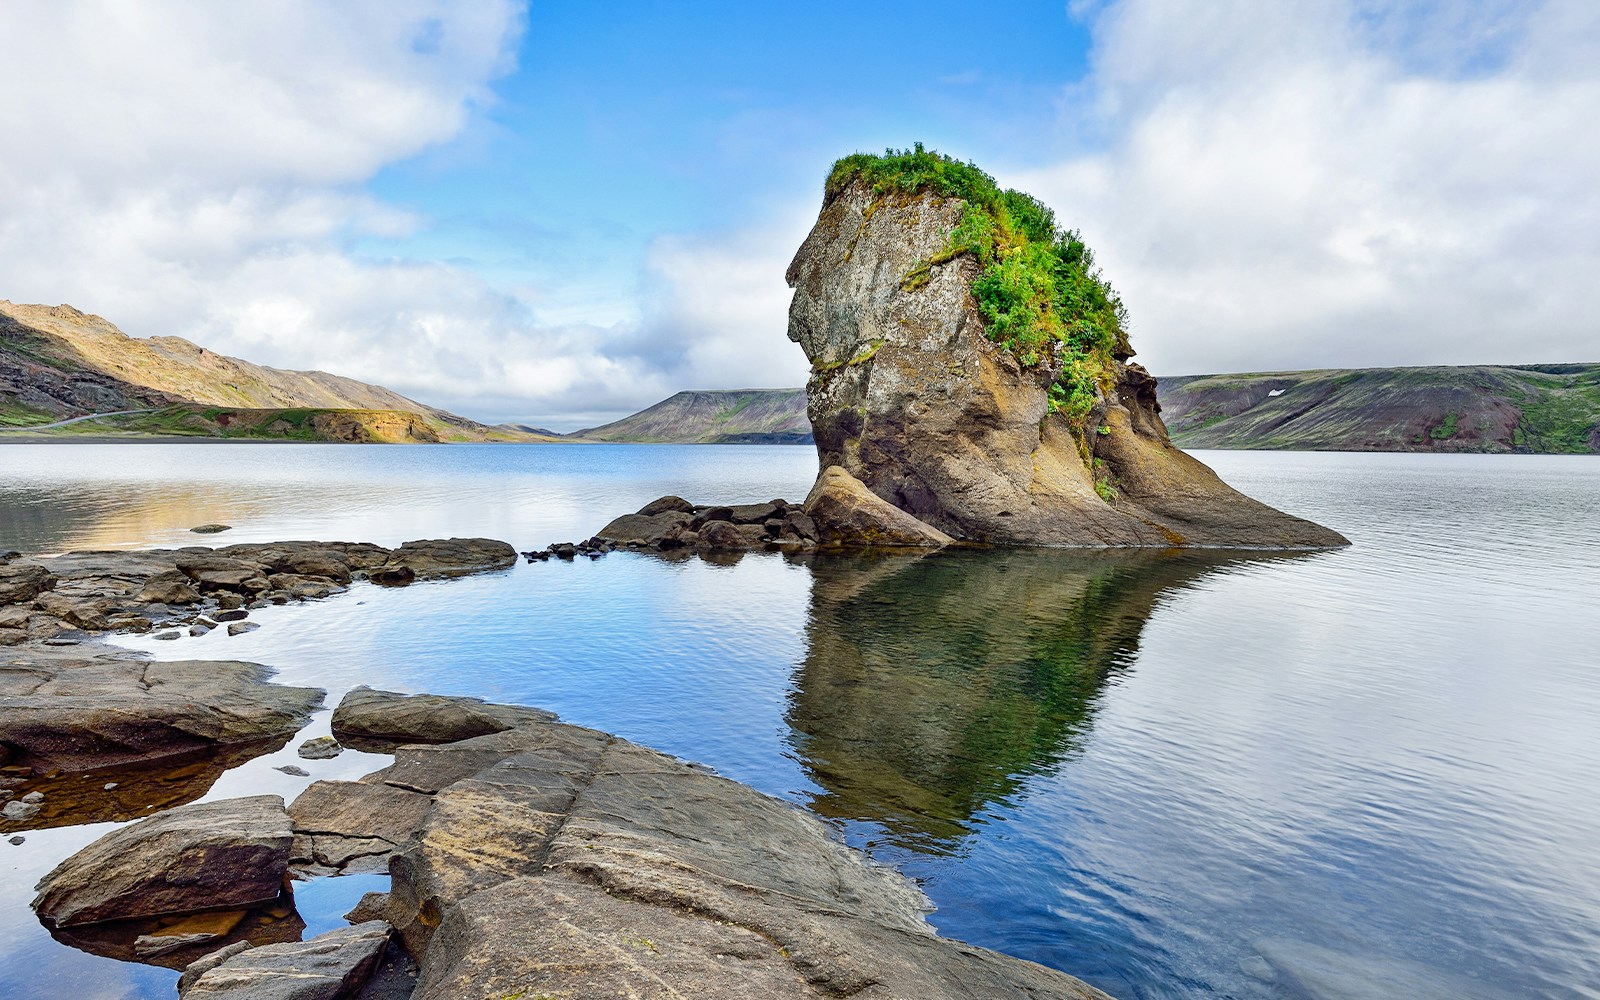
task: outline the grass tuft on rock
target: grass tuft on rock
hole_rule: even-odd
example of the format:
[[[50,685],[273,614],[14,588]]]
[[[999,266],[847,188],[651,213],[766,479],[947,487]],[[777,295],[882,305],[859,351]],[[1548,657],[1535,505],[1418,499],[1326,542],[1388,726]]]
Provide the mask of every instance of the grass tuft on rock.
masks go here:
[[[1059,370],[1049,390],[1049,408],[1080,427],[1115,379],[1115,362],[1133,355],[1126,332],[1127,314],[1121,299],[1096,266],[1093,253],[1077,231],[1059,227],[1052,210],[1030,194],[1002,188],[977,165],[925,149],[921,142],[906,150],[887,149],[882,155],[860,153],[842,158],[833,165],[824,188],[829,201],[856,183],[865,184],[878,196],[930,194],[940,199],[960,199],[966,205],[941,254],[919,263],[901,280],[901,288],[912,292],[930,281],[933,267],[970,253],[982,268],[970,287],[990,339],[1006,348],[1025,366],[1048,364]]]

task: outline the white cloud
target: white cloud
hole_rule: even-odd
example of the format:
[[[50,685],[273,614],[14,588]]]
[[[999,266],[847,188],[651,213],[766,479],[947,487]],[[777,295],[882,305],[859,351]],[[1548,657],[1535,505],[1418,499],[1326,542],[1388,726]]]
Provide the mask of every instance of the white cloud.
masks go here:
[[[532,394],[559,381],[560,365],[547,369],[520,361],[560,347],[563,331],[539,329],[525,307],[463,270],[430,263],[361,260],[346,249],[353,238],[404,236],[418,221],[361,193],[361,187],[380,167],[452,139],[491,97],[489,83],[508,68],[522,25],[521,3],[504,0],[460,4],[437,0],[388,0],[332,4],[288,1],[271,4],[47,3],[9,6],[0,45],[0,294],[18,301],[68,302],[101,313],[136,335],[174,334],[267,364],[326,369],[388,384],[449,405],[495,398],[512,407],[524,384]]]
[[[1038,194],[1083,231],[1133,312],[1134,343],[1149,366],[1166,373],[1295,367],[1597,359],[1600,339],[1591,286],[1600,266],[1600,74],[1600,8],[1581,0],[1539,6],[1312,3],[1288,5],[1246,0],[1129,0],[1096,13],[1094,73],[1068,104],[1091,116],[1069,127],[1110,138],[1105,148],[1050,168],[1010,174],[1004,180]]]

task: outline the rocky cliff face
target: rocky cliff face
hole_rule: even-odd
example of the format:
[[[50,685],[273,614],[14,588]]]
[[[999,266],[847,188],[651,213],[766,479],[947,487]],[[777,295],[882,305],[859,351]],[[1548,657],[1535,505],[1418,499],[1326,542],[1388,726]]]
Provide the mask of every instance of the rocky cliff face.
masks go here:
[[[807,404],[823,470],[839,465],[887,502],[960,540],[1012,545],[1312,548],[1348,544],[1340,534],[1256,502],[1229,488],[1211,470],[1172,445],[1160,418],[1153,378],[1138,365],[1116,360],[1109,391],[1103,389],[1086,422],[1077,425],[1052,409],[1049,389],[1062,370],[1059,357],[1025,366],[1013,352],[991,341],[971,290],[981,266],[970,252],[928,265],[948,253],[949,235],[962,219],[964,201],[930,194],[880,194],[860,180],[832,194],[787,273],[793,294],[788,336],[802,346],[812,364]]]

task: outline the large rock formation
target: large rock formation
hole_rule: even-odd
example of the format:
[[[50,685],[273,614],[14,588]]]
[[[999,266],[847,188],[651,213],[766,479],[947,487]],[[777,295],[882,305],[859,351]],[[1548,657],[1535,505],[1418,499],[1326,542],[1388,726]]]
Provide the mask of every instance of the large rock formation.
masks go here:
[[[1075,422],[1052,410],[1049,388],[1063,370],[1061,355],[1025,358],[991,340],[971,289],[982,267],[972,253],[950,254],[951,234],[961,221],[967,202],[930,193],[880,193],[862,178],[830,190],[817,222],[787,271],[793,289],[788,337],[801,345],[812,365],[807,405],[823,470],[839,466],[884,500],[956,539],[1007,545],[1314,548],[1348,544],[1338,533],[1265,506],[1229,488],[1210,469],[1171,445],[1159,414],[1154,379],[1138,365],[1107,357],[1099,398],[1086,419]]]

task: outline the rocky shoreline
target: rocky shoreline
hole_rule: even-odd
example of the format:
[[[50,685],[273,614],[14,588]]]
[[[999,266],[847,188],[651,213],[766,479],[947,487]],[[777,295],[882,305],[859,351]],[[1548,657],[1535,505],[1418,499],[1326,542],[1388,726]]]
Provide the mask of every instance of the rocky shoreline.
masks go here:
[[[288,805],[277,795],[197,802],[226,769],[285,746],[324,703],[322,690],[273,684],[266,666],[228,660],[155,661],[92,641],[98,634],[130,630],[160,637],[248,623],[251,612],[272,604],[327,597],[362,579],[385,586],[508,568],[516,561],[512,546],[484,539],[414,541],[391,550],[363,543],[292,542],[21,558],[10,554],[0,568],[0,791],[6,831],[132,819],[60,864],[41,881],[34,905],[53,937],[93,954],[184,970],[179,991],[186,998],[474,998],[486,996],[1104,997],[1070,975],[937,936],[923,918],[929,904],[909,881],[838,842],[831,828],[797,808],[685,762],[526,707],[358,689],[343,697],[331,720],[338,745],[394,756],[394,763],[357,781],[315,781]],[[723,542],[804,553],[848,544],[817,529],[806,508],[781,502],[714,509],[667,497],[608,530],[614,547],[644,549],[660,540],[636,527],[665,525],[682,551],[716,558]],[[293,885],[303,878],[388,872],[391,891],[362,900],[345,928],[303,942]]]
[[[183,998],[344,997],[394,995],[396,976],[367,983],[392,941],[416,963],[413,996],[419,1000],[518,996],[603,997],[1004,997],[1104,998],[1104,994],[1059,971],[936,936],[924,919],[928,903],[911,882],[838,842],[829,828],[798,809],[693,765],[600,732],[556,722],[547,712],[468,699],[355,690],[335,710],[334,735],[393,753],[394,763],[357,781],[315,782],[290,805],[271,795],[186,805],[114,831],[62,863],[42,880],[33,906],[58,937],[147,961],[197,953],[179,986]],[[365,899],[350,916],[357,924],[298,944],[282,941],[283,918],[261,920],[293,904],[292,879],[376,868],[390,872],[390,892]]]

